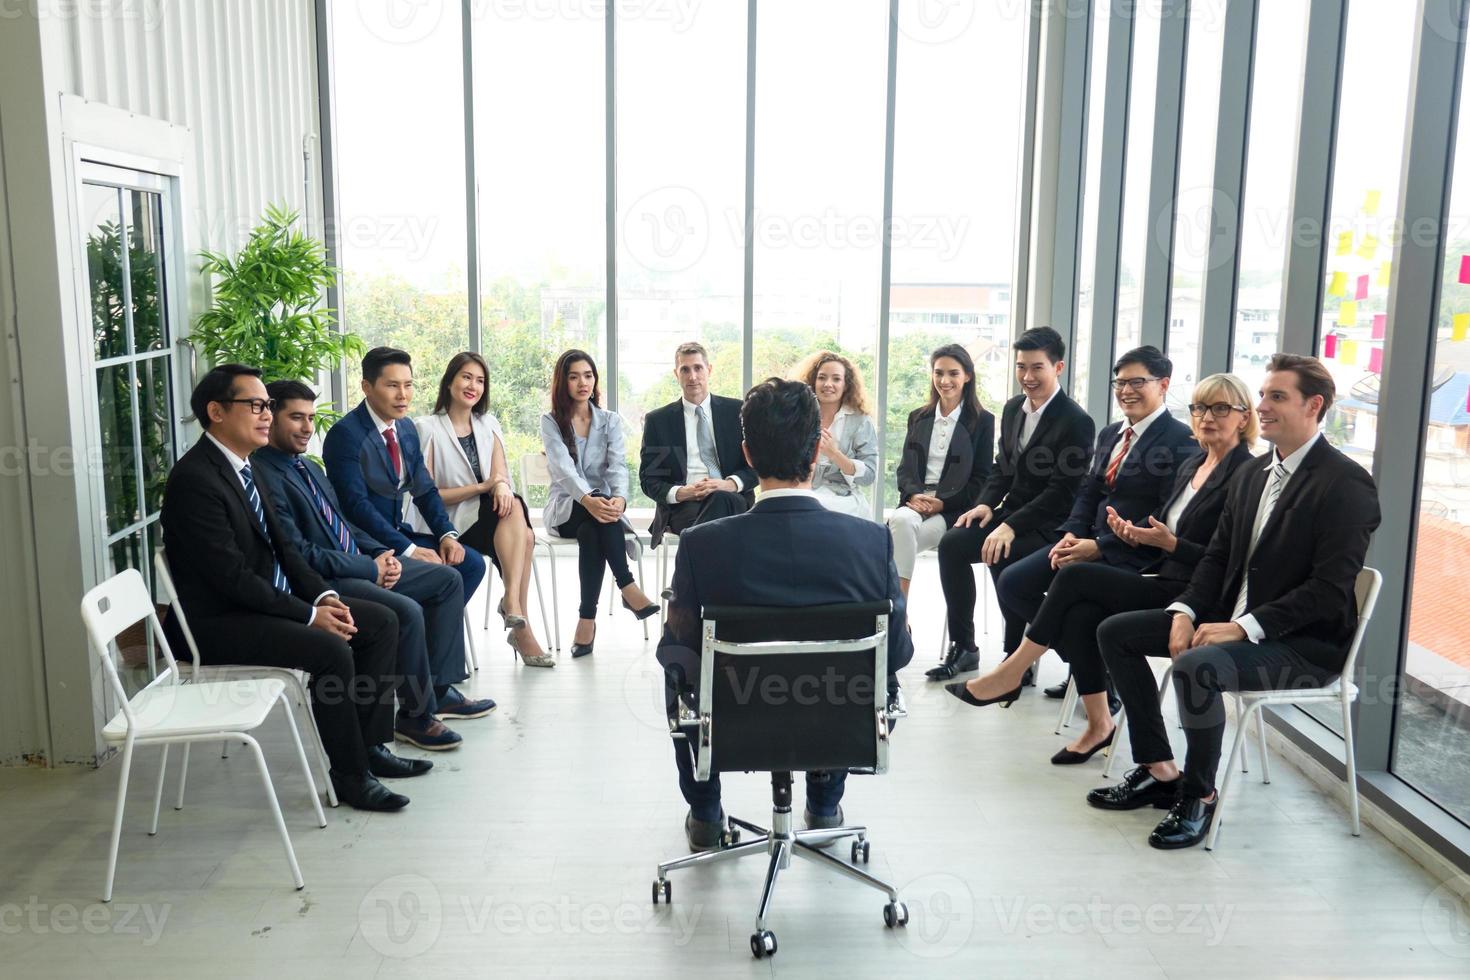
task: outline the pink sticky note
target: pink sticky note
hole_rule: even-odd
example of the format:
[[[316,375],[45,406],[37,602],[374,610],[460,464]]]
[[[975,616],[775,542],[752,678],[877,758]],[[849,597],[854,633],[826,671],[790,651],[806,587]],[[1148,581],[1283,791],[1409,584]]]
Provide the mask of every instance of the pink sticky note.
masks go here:
[[[1336,334],[1329,333],[1324,338],[1323,356],[1327,359],[1334,359],[1336,356],[1337,342],[1337,338]]]
[[[1459,281],[1462,284],[1470,284],[1470,255],[1463,255],[1461,263]]]
[[[1375,347],[1370,350],[1369,370],[1374,373],[1382,373],[1383,363],[1383,348]]]
[[[1377,314],[1373,317],[1371,339],[1378,340],[1386,339],[1386,314]]]
[[[1370,275],[1362,275],[1357,278],[1356,300],[1361,301],[1367,299],[1369,294],[1370,280]]]

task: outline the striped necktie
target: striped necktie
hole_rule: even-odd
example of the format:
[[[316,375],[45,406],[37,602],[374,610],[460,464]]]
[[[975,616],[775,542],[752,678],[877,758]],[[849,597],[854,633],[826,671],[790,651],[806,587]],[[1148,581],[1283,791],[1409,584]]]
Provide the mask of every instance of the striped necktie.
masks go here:
[[[1105,479],[1107,487],[1111,489],[1115,486],[1122,463],[1128,452],[1135,430],[1130,426],[1124,430],[1122,439],[1118,450],[1107,469]]]
[[[339,549],[349,555],[356,555],[360,553],[345,522],[329,503],[311,475],[305,461],[298,456],[293,459],[293,465],[306,485],[313,502],[327,523],[331,534]]]
[[[254,481],[251,465],[247,463],[240,472],[245,492],[258,525],[270,542],[270,535],[266,522],[262,502]],[[288,593],[292,590],[272,546],[272,584],[277,590]]]

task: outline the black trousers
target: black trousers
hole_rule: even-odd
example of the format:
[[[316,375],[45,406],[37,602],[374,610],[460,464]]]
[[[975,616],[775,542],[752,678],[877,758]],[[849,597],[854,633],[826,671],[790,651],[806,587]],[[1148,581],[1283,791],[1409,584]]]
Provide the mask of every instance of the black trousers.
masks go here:
[[[301,623],[247,611],[197,620],[193,624],[205,664],[247,664],[303,670],[309,674],[314,716],[333,770],[348,777],[368,773],[366,747],[392,741],[399,625],[395,614],[387,607],[370,601],[344,596],[342,601],[350,608],[357,631],[349,641]]]
[[[952,527],[941,539],[938,549],[941,583],[947,607],[948,626],[951,642],[966,650],[976,650],[974,612],[977,595],[972,566],[980,561],[982,546],[992,530],[1005,520],[1004,512],[997,514],[986,527]],[[1006,569],[1039,550],[1048,549],[1061,537],[1057,533],[1035,530],[1017,534],[1008,557],[989,567],[999,597],[1001,575]],[[1006,615],[1003,648],[1009,654],[1019,646],[1028,617],[1015,622]]]
[[[620,520],[605,524],[596,520],[580,502],[573,501],[571,514],[568,520],[557,527],[558,534],[565,538],[575,538],[580,546],[578,567],[580,586],[579,618],[595,619],[603,578],[604,566],[612,570],[614,581],[620,589],[632,583],[634,578],[629,568],[626,550],[625,529]]]
[[[1108,617],[1124,612],[1164,608],[1182,592],[1186,583],[1141,576],[1134,570],[1093,562],[1068,564],[1056,573],[1025,635],[1035,643],[1054,650],[1070,665],[1079,695],[1099,694],[1106,690],[1107,673],[1097,643],[1097,627]]]
[[[494,549],[494,537],[501,519],[495,509],[493,494],[481,494],[479,498],[479,506],[475,523],[458,537],[460,542],[467,547],[471,547],[487,558],[500,570],[500,564]],[[527,527],[531,526],[528,507],[524,499],[517,493],[515,498]],[[508,519],[514,519],[514,510]]]
[[[668,513],[666,530],[680,535],[690,527],[728,516],[744,513],[748,508],[744,498],[739,494],[728,491],[716,491],[702,500],[692,500],[672,505],[662,504]]]
[[[1173,684],[1187,743],[1182,794],[1192,798],[1207,798],[1214,790],[1226,723],[1222,692],[1275,690],[1322,686],[1336,673],[1307,660],[1283,642],[1266,640],[1258,644],[1246,640],[1193,648],[1174,662]],[[1098,629],[1099,646],[1118,693],[1127,711],[1133,757],[1140,764],[1171,760],[1173,756],[1161,712],[1154,676],[1147,662],[1147,657],[1168,657],[1168,641],[1173,615],[1161,609],[1124,613],[1106,619]]]

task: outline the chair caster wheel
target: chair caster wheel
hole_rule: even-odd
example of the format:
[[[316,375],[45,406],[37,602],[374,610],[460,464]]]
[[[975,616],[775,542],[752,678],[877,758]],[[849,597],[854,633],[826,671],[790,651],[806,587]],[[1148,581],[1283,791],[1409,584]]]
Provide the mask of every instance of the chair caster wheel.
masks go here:
[[[883,914],[885,925],[889,929],[906,926],[909,920],[909,912],[905,903],[899,902],[892,902],[884,906]]]
[[[652,888],[652,899],[653,905],[657,906],[660,901],[660,893],[665,904],[671,904],[671,882],[666,879],[659,879],[654,882]]]
[[[753,956],[758,959],[776,955],[777,949],[777,941],[773,932],[766,930],[751,934],[750,943]]]
[[[856,864],[860,861],[864,864],[869,863],[870,855],[870,843],[866,840],[854,840],[851,846],[851,863]]]

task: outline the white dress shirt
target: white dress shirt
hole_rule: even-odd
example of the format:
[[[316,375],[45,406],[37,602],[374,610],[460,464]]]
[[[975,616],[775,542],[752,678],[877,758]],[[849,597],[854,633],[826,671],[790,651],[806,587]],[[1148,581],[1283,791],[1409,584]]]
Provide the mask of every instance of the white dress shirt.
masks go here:
[[[1054,400],[1060,392],[1060,386],[1058,386],[1047,400],[1039,407],[1033,409],[1029,398],[1024,398],[1021,404],[1021,408],[1023,415],[1023,424],[1018,449],[1024,449],[1029,443],[1039,425],[1043,412]]]
[[[1178,523],[1182,514],[1196,495],[1198,491],[1194,488],[1192,479],[1185,483],[1184,488],[1171,505],[1165,515],[1163,522],[1171,533],[1177,533]]]
[[[933,428],[932,428],[925,473],[925,486],[930,489],[938,487],[954,432],[963,409],[963,400],[947,415],[943,414],[941,405],[936,403]]]
[[[248,462],[237,455],[210,433],[207,431],[203,434],[222,452],[232,467],[244,491],[245,489],[245,480],[243,476],[243,470]],[[317,597],[312,604],[312,608],[307,621],[308,626],[314,622],[316,607],[327,596],[339,596],[335,590],[327,590]]]
[[[1230,620],[1240,625],[1251,642],[1260,643],[1265,637],[1265,632],[1253,615],[1246,612],[1249,574],[1249,561],[1254,552],[1260,535],[1291,478],[1321,436],[1320,430],[1304,444],[1283,460],[1275,450],[1271,454],[1268,469],[1274,469],[1278,462],[1284,465],[1286,473],[1272,507],[1268,508],[1266,504],[1270,498],[1274,477],[1268,477],[1263,487],[1245,561],[1245,568]],[[1175,602],[1168,607],[1169,612],[1183,612],[1193,620],[1197,619],[1193,610],[1185,604]]]
[[[698,406],[681,397],[685,425],[686,447],[686,485],[691,485],[709,477],[709,472],[699,451],[698,432]],[[703,403],[710,426],[711,440],[715,438],[711,401],[707,396]],[[682,486],[673,486],[667,494],[666,502],[672,505],[678,503],[677,494]],[[738,476],[722,476],[735,484],[737,494],[745,489]]]
[[[760,502],[785,497],[803,497],[817,499],[817,495],[810,488],[777,488],[763,491],[758,495],[757,506]]]

